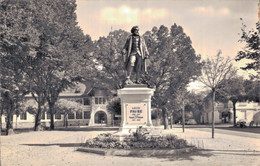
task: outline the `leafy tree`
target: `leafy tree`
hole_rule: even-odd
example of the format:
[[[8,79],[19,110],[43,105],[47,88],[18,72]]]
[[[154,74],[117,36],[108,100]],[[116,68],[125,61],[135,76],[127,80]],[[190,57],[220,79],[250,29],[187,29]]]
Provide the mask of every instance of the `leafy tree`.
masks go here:
[[[76,5],[75,1],[51,1],[52,5],[52,12],[56,14],[52,17],[59,19],[51,26],[45,27],[47,28],[43,30],[56,29],[58,30],[51,33],[49,33],[47,38],[50,40],[50,44],[55,47],[55,51],[48,47],[48,56],[54,57],[49,60],[47,73],[46,88],[46,98],[49,105],[49,111],[51,115],[51,124],[50,128],[54,130],[54,116],[55,112],[54,107],[59,95],[62,91],[68,87],[73,85],[82,72],[79,68],[86,64],[89,61],[84,60],[84,56],[86,55],[88,50],[84,49],[87,47],[86,43],[88,40],[88,36],[84,36],[82,30],[77,26],[75,10],[76,10]],[[83,72],[88,72],[87,70]]]
[[[244,79],[241,77],[235,77],[228,80],[225,80],[223,83],[222,87],[223,88],[219,87],[219,91],[216,94],[217,101],[218,100],[223,101],[223,99],[226,100],[224,99],[231,101],[233,106],[233,117],[234,119],[233,124],[235,127],[236,123],[236,104],[238,101],[242,101],[245,100],[245,96]]]
[[[260,70],[260,29],[260,24],[258,21],[256,24],[256,30],[251,30],[247,32],[246,30],[246,26],[243,22],[242,25],[241,32],[242,30],[241,38],[239,41],[240,43],[244,43],[245,44],[245,48],[244,46],[241,51],[239,51],[237,55],[236,60],[239,61],[243,59],[247,59],[253,61],[251,62],[250,62],[244,67],[241,69],[248,70],[254,70],[259,74]],[[259,79],[259,75],[258,74],[258,77]]]
[[[77,103],[77,102],[64,99],[59,99],[57,102],[56,106],[55,104],[55,108],[57,111],[57,113],[60,113],[64,115],[64,126],[68,127],[67,126],[68,116],[69,113],[77,112],[80,112],[84,110],[84,106],[81,104]]]
[[[9,1],[6,0],[0,3],[4,12],[0,19],[3,24],[1,24],[1,50],[1,63],[7,65],[1,73],[11,73],[6,78],[5,82],[26,83],[26,86],[15,85],[20,89],[25,86],[31,93],[38,105],[38,111],[35,120],[35,130],[38,130],[40,126],[42,107],[47,100],[50,110],[52,116],[51,121],[51,128],[54,128],[53,113],[53,108],[60,92],[72,84],[73,81],[78,79],[77,75],[84,72],[78,67],[83,65],[88,66],[87,55],[85,47],[88,43],[87,49],[91,47],[91,38],[88,36],[84,36],[82,30],[77,26],[76,15],[76,5],[75,0],[64,0],[60,1],[56,0],[38,1],[17,1],[19,0]]]
[[[111,100],[107,106],[108,111],[112,114],[113,121],[115,119],[115,115],[121,115],[121,103],[119,98],[114,98],[112,101]]]
[[[27,92],[30,91],[35,100],[38,104],[38,109],[35,120],[35,130],[39,129],[41,117],[42,107],[47,100],[51,114],[51,128],[54,129],[54,122],[53,117],[55,104],[61,91],[73,84],[73,81],[78,80],[80,74],[89,72],[82,71],[81,66],[87,66],[83,69],[88,69],[88,55],[86,52],[86,48],[90,50],[93,46],[91,39],[88,35],[84,36],[82,30],[77,26],[76,15],[75,11],[76,7],[75,0],[49,1],[17,1],[19,0],[9,1],[5,0],[1,2],[1,14],[0,18],[1,24],[0,26],[1,30],[0,34],[1,36],[0,44],[1,54],[1,63],[4,67],[1,70],[1,87],[7,88],[11,90],[15,89],[16,86],[21,92],[17,93],[23,95]],[[86,74],[83,76],[86,78]]]
[[[244,87],[246,95],[246,100],[249,101],[260,102],[260,81],[255,79],[251,79],[249,80],[245,80],[244,83]]]
[[[183,32],[183,28],[175,24],[169,29],[163,25],[159,28],[155,27],[150,31],[146,32],[144,35],[150,56],[150,62],[148,68],[148,75],[143,75],[144,80],[146,80],[148,84],[156,88],[152,101],[153,107],[160,108],[162,109],[165,125],[164,127],[165,129],[169,126],[166,123],[169,121],[167,119],[171,104],[172,105],[177,105],[174,99],[184,91],[185,91],[188,84],[198,76],[200,75],[201,66],[199,60],[200,62],[200,56],[195,55],[195,51],[191,45],[192,43],[189,37]]]
[[[108,106],[107,107],[108,109],[111,113],[120,115],[121,113],[121,106],[120,99],[119,98],[115,98],[113,101],[109,102]]]
[[[195,94],[197,93],[189,93],[188,97],[187,95],[188,100],[187,104],[185,106],[185,111],[188,112],[192,112],[193,116],[193,117],[197,123],[200,123],[200,119],[201,115],[204,110],[203,103],[204,101],[203,100],[205,96],[203,93]]]
[[[1,88],[8,90],[2,94],[3,98],[3,102],[8,102],[2,105],[10,105],[6,107],[7,119],[7,131],[12,128],[12,119],[14,112],[18,113],[19,106],[19,102],[28,91],[27,80],[22,69],[26,67],[22,62],[22,57],[29,55],[33,55],[35,52],[35,46],[38,44],[37,31],[32,25],[34,23],[32,22],[31,5],[31,1],[9,1],[5,0],[0,2],[0,12],[1,10],[0,19],[0,53],[1,63],[0,73],[1,79]]]
[[[36,101],[32,99],[28,99],[30,100],[26,100],[22,102],[21,107],[21,111],[23,112],[27,112],[35,116],[36,116],[38,109],[38,105]],[[48,105],[46,102],[42,107],[42,111],[44,111],[41,113],[48,112]]]
[[[185,118],[186,116],[184,115],[188,113],[186,112],[185,111],[185,107],[188,102],[188,98],[189,92],[188,92],[185,87],[184,89],[180,90],[174,94],[173,95],[175,96],[170,99],[167,106],[168,110],[168,112],[170,119],[170,124],[171,128],[173,127],[173,117],[175,117],[174,119],[176,120],[176,118],[177,118],[182,121],[183,127],[183,132],[184,130]]]
[[[98,73],[95,77],[97,82],[102,86],[106,87],[111,90],[116,90],[120,88],[123,88],[124,80],[126,76],[124,72],[124,67],[123,58],[121,54],[121,52],[125,43],[126,39],[129,34],[128,32],[121,30],[117,30],[110,32],[108,36],[106,37],[100,37],[99,40],[94,43],[95,49],[93,54],[94,60],[94,64],[96,69],[95,73]]]
[[[59,0],[53,1],[49,0],[47,1],[33,1],[33,11],[34,17],[33,19],[35,28],[39,31],[39,38],[40,42],[36,49],[36,53],[34,56],[26,57],[23,62],[29,66],[24,70],[30,81],[30,91],[38,104],[38,111],[35,120],[35,130],[39,130],[40,126],[42,107],[46,101],[48,102],[51,116],[51,129],[54,129],[54,113],[55,115],[54,106],[60,93],[69,86],[72,86],[74,81],[78,79],[77,75],[80,73],[79,66],[84,65],[84,57],[86,54],[85,46],[89,41],[89,36],[84,36],[82,30],[77,25],[76,16],[75,12],[76,8],[75,0],[65,1],[66,0],[58,1]]]
[[[219,87],[225,80],[229,80],[230,79],[235,75],[236,71],[233,67],[233,66],[229,57],[225,59],[225,58],[220,55],[221,54],[221,50],[219,50],[216,56],[210,59],[209,58],[205,61],[203,61],[204,64],[202,68],[202,75],[199,79],[200,82],[202,83],[211,90],[212,98],[212,138],[214,138],[215,119],[214,115],[215,109],[215,98],[216,92],[219,88]]]

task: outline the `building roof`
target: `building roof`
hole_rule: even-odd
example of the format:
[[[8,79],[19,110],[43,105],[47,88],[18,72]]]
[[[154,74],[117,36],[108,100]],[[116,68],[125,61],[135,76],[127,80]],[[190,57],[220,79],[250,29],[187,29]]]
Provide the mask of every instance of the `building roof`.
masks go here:
[[[86,97],[95,96],[108,96],[109,92],[105,88],[95,87],[94,87],[90,84],[77,83],[74,87],[70,88],[69,88],[65,90],[61,93],[60,93],[59,97],[64,98]],[[31,92],[30,94],[29,94],[24,97],[28,98],[31,98],[32,96]]]

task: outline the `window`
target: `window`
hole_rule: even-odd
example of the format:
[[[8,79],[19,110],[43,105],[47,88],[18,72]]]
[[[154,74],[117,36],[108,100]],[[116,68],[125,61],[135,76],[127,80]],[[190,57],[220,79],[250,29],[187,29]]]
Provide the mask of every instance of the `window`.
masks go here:
[[[224,108],[228,108],[228,103],[224,103]]]
[[[76,112],[76,119],[82,119],[82,112]]]
[[[90,114],[91,116],[90,112],[91,111],[84,111],[84,119],[90,119]]]
[[[41,117],[42,120],[45,120],[45,112],[42,112]]]
[[[103,99],[102,101],[103,98],[99,98],[99,104],[102,104],[103,103]]]
[[[69,113],[68,115],[68,119],[74,119],[74,113]]]
[[[82,104],[82,99],[76,99],[75,101],[78,103]]]
[[[83,101],[84,101],[84,105],[90,105],[90,102],[89,98],[84,98]]]
[[[106,103],[106,99],[104,98],[99,97],[98,99],[96,96],[95,100],[95,104],[105,104]]]
[[[55,119],[61,119],[61,113],[56,113],[55,115]]]
[[[20,114],[20,119],[23,120],[27,120],[27,113],[25,112]]]
[[[49,113],[47,113],[47,119],[51,119],[51,114]]]

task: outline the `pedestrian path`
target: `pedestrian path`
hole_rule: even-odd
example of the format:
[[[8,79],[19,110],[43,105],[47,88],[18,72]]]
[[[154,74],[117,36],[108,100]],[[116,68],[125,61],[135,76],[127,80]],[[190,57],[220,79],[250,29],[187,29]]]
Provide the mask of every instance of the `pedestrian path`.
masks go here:
[[[200,128],[193,128],[185,129],[185,132],[183,133],[181,128],[173,128],[175,129],[168,130],[164,130],[163,133],[168,134],[175,134],[179,137],[185,139],[189,144],[197,146],[199,148],[211,150],[234,150],[243,152],[247,151],[250,152],[259,151],[260,153],[260,139],[258,134],[250,133],[244,133],[238,134],[241,132],[230,131],[228,130],[224,131],[220,129],[215,129],[215,137],[213,140],[211,137],[211,131],[210,129]]]
[[[214,129],[216,133],[226,134],[228,135],[239,136],[252,138],[256,138],[260,139],[260,132],[259,134],[246,132],[236,131],[227,130],[223,129],[215,129],[217,128]],[[208,128],[193,128],[194,130],[198,130],[203,131],[212,132],[212,129]]]

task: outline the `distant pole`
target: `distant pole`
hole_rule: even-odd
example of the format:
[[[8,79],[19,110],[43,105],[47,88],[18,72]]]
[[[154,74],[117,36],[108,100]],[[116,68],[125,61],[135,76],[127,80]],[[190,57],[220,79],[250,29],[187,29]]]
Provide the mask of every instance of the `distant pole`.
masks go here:
[[[185,110],[184,102],[183,100],[182,116],[182,128],[184,133],[185,123],[185,112],[184,108]]]
[[[213,109],[212,114],[212,138],[214,138],[214,134],[215,122],[215,114],[214,116],[215,108],[215,89],[213,89],[212,100]]]

